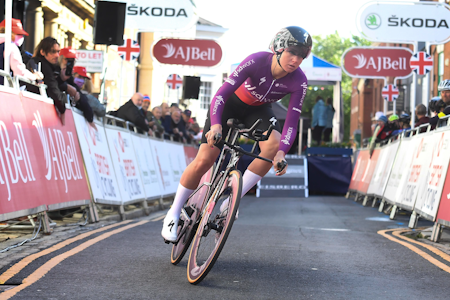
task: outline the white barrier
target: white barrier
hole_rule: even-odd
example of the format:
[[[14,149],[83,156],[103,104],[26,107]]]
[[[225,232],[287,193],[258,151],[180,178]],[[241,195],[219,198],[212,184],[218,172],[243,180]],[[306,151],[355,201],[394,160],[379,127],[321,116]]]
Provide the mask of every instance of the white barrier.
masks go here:
[[[104,130],[102,122],[94,120],[98,130],[96,130],[89,125],[79,110],[73,109],[74,120],[77,133],[87,175],[93,199],[96,203],[122,205],[122,199],[116,177],[113,164],[109,150],[106,134]]]
[[[382,148],[380,154],[376,168],[374,172],[373,177],[369,186],[367,194],[372,195],[378,197],[383,197],[394,162],[400,144],[400,140],[397,140]]]
[[[426,174],[418,192],[418,195],[414,209],[416,212],[430,220],[435,221],[443,189],[445,179],[445,175],[447,172],[450,159],[450,153],[449,149],[450,141],[450,132],[444,128],[443,129],[439,129],[433,134],[434,144],[432,155],[432,159],[430,165],[426,166],[427,170]]]

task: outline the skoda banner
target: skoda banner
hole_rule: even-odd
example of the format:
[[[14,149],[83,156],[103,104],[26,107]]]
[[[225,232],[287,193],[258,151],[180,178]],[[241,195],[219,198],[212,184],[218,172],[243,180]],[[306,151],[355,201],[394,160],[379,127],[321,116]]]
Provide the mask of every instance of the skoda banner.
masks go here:
[[[133,29],[137,29],[141,31],[180,31],[188,29],[190,26],[194,25],[198,18],[194,11],[194,7],[192,1],[188,0],[166,0],[162,1],[154,0],[127,0],[127,4],[125,24],[125,28]]]
[[[357,15],[357,25],[364,38],[374,42],[387,42],[410,43],[421,41],[428,42],[431,44],[445,44],[450,38],[450,6],[444,3],[436,2],[406,2],[378,1],[368,3],[361,8]]]

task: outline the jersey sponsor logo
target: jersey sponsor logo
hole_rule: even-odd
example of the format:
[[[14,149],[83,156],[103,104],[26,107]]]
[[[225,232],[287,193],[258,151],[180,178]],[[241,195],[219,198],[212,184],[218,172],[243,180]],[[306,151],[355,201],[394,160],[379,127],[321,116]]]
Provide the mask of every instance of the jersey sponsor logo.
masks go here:
[[[293,107],[293,110],[298,112],[301,113],[301,110],[295,107]]]
[[[300,104],[302,104],[304,100],[307,90],[307,83],[305,82],[303,82],[301,86],[303,89],[302,97],[300,101]]]
[[[282,83],[277,83],[276,82],[275,87],[284,88],[289,88],[287,86]]]
[[[280,141],[286,145],[290,145],[290,141],[293,130],[293,127],[289,127],[286,134],[284,139]]]
[[[275,126],[277,122],[277,119],[275,117],[271,117],[271,119],[269,119],[269,120],[273,126]]]
[[[242,70],[256,62],[252,59],[248,61],[244,64],[238,67],[233,73],[234,77],[238,77],[239,74]]]
[[[220,95],[219,94],[216,98],[213,109],[213,114],[214,116],[217,112],[218,106],[224,103],[223,97]]]
[[[260,82],[259,85],[260,85],[265,82],[266,82],[266,77],[262,77],[264,78],[260,78]]]
[[[249,84],[248,85],[246,81],[244,87],[245,85],[245,87],[248,91],[252,91],[253,90],[257,88],[255,87],[254,87]]]
[[[235,80],[229,77],[224,81],[227,82],[232,85],[234,86],[236,82]]]

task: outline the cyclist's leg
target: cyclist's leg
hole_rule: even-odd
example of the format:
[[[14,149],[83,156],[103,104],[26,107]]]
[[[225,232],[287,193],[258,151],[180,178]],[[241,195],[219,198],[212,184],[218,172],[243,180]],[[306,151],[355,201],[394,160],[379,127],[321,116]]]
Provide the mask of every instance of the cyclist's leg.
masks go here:
[[[196,157],[186,168],[181,177],[180,181],[174,201],[164,220],[163,228],[161,234],[166,240],[175,241],[177,237],[177,226],[181,210],[188,198],[197,187],[202,176],[211,168],[220,152],[220,149],[216,147],[211,148],[206,144],[202,144]]]
[[[261,151],[260,156],[270,159],[273,159],[278,150],[281,136],[281,129],[270,104],[266,104],[260,106],[254,107],[247,116],[245,122],[244,122],[246,126],[251,126],[257,119],[261,119],[262,121],[258,128],[266,131],[270,125],[275,126],[268,140],[263,142],[259,142],[259,146]],[[269,171],[273,164],[255,158],[244,173],[243,178],[242,197]]]

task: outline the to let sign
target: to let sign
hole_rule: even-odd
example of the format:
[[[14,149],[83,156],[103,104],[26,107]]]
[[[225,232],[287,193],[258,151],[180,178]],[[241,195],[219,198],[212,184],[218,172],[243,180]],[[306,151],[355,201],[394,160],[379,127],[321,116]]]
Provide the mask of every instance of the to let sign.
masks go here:
[[[412,52],[409,48],[391,47],[352,47],[345,52],[342,57],[342,66],[344,71],[350,76],[360,78],[383,78],[388,77],[405,78],[410,76],[412,72],[410,65],[410,61],[412,56]]]
[[[222,55],[222,49],[214,40],[192,40],[170,39],[164,39],[157,42],[153,48],[153,55],[160,63],[169,64],[174,64],[209,67],[217,65],[221,61]]]
[[[366,39],[376,42],[401,42],[412,43],[420,41],[428,42],[432,44],[443,44],[450,40],[450,6],[444,3],[434,2],[402,2],[374,1],[363,6],[357,14],[357,22],[360,31]]]
[[[86,72],[91,73],[101,73],[103,70],[103,53],[102,51],[92,50],[81,50],[77,49],[77,56],[76,65],[78,66],[82,66],[86,68]]]

